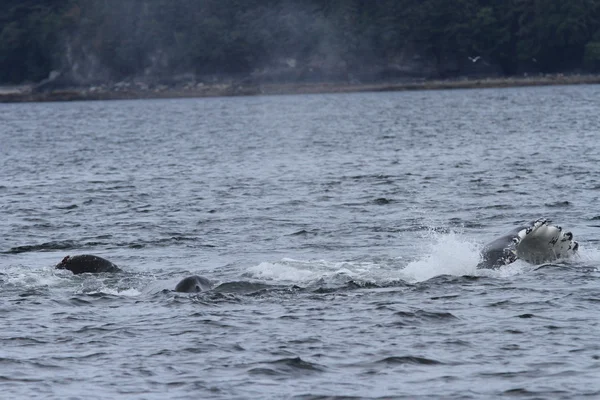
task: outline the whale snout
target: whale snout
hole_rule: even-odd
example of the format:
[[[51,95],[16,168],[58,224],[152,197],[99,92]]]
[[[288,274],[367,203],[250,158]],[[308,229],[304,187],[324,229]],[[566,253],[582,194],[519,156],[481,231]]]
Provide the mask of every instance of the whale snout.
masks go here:
[[[212,289],[213,285],[210,280],[200,276],[195,275],[193,276],[187,277],[182,280],[176,285],[175,290],[177,292],[190,293],[194,293],[206,291]]]

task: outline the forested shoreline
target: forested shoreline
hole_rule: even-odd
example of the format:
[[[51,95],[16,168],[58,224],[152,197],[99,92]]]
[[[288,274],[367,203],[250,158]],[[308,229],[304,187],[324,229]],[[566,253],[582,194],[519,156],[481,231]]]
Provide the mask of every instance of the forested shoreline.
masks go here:
[[[277,83],[345,82],[352,84],[420,79],[454,79],[462,77],[507,77],[527,74],[600,73],[600,0],[321,0],[4,0],[0,14],[0,84],[40,83],[42,88],[51,83],[57,86],[96,85],[119,82],[139,82],[143,84],[212,83],[234,80],[243,84]]]

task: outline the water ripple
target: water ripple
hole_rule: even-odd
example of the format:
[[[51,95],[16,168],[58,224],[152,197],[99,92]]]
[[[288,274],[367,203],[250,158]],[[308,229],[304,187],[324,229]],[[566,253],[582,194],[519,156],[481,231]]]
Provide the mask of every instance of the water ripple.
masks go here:
[[[30,104],[6,104],[1,109],[0,206],[0,287],[2,396],[9,398],[288,398],[311,399],[388,398],[408,399],[550,398],[596,398],[600,393],[597,375],[600,348],[597,343],[599,288],[598,192],[599,184],[596,105],[600,90],[597,86],[330,95]],[[572,231],[580,244],[580,258],[536,266],[518,262],[494,271],[476,270],[483,244],[522,223],[542,216]],[[53,268],[66,254],[99,254],[123,266],[124,273],[76,276]],[[214,282],[212,290],[193,294],[173,292],[179,279],[198,274]]]

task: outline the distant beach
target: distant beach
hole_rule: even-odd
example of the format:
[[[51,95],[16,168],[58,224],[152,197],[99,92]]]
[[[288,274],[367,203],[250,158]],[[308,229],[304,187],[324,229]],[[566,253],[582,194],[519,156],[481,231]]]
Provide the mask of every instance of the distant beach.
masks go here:
[[[66,88],[48,91],[38,91],[31,85],[0,87],[0,103],[68,101],[179,98],[268,95],[279,95],[381,91],[402,91],[489,88],[584,84],[600,84],[600,75],[571,75],[555,74],[533,76],[481,78],[463,78],[443,80],[417,80],[401,82],[375,83],[345,83],[341,82],[297,83],[267,83],[263,84],[229,83],[190,83],[174,87],[159,85],[153,87],[142,84],[120,82],[116,84],[109,84],[85,87]]]

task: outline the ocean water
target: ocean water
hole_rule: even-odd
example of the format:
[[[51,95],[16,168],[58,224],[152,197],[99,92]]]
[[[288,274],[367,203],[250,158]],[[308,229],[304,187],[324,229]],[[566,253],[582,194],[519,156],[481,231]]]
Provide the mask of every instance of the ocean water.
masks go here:
[[[162,100],[20,104],[0,104],[0,397],[59,399],[260,399],[422,398],[482,399],[506,396],[524,399],[600,398],[600,209],[599,85],[530,88]],[[476,270],[481,247],[514,226],[543,216],[573,233],[581,248],[577,257],[539,266],[519,261],[498,270]],[[111,260],[124,270],[122,274],[76,275],[53,267],[66,255],[95,254]],[[214,281],[215,289],[197,294],[174,293],[177,281],[195,273]]]

